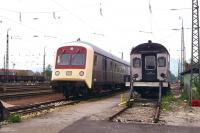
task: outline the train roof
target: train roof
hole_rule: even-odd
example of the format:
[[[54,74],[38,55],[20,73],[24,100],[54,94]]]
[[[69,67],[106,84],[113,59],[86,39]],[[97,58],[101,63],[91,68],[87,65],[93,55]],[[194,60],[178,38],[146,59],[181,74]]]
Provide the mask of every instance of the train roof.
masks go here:
[[[131,54],[140,53],[140,54],[147,53],[165,53],[169,54],[168,50],[162,45],[158,43],[153,43],[152,41],[148,41],[148,43],[145,43],[137,45],[136,47],[132,48],[131,53]]]
[[[111,54],[108,52],[107,52],[104,50],[90,43],[82,41],[72,41],[74,42],[70,42],[66,43],[69,44],[73,43],[74,45],[74,43],[78,44],[76,43],[81,44],[88,45],[93,48],[94,52],[96,52],[97,53],[105,56],[118,62],[120,62],[127,65],[130,65],[130,63],[116,56]]]

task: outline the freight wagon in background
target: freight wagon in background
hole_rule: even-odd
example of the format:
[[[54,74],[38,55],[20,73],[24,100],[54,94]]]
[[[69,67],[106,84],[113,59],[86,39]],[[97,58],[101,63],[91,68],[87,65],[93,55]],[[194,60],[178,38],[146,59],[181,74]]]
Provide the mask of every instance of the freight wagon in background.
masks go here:
[[[29,82],[27,81],[34,82],[43,82],[45,81],[45,77],[40,75],[36,75],[33,71],[29,70],[24,70],[10,69],[8,70],[4,69],[0,69],[0,82]]]
[[[87,42],[80,41],[70,42],[65,45],[65,46],[58,48],[55,63],[55,67],[52,73],[52,87],[57,90],[62,91],[66,98],[73,96],[80,96],[78,95],[86,96],[92,92],[101,92],[102,90],[109,89],[114,90],[119,87],[120,88],[125,88],[125,84],[124,77],[130,74],[130,68],[129,63],[103,50]]]

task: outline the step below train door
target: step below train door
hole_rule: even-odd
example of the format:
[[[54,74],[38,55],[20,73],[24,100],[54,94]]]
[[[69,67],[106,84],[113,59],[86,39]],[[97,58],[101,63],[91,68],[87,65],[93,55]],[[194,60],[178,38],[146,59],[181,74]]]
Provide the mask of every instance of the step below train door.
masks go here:
[[[143,81],[147,81],[151,82],[152,81],[156,81],[157,79],[157,70],[156,55],[154,54],[146,54],[142,55],[142,67]]]

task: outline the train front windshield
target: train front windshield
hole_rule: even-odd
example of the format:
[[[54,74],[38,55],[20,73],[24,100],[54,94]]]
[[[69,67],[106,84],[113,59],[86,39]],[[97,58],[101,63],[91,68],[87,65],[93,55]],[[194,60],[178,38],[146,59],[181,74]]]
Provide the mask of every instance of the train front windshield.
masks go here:
[[[146,70],[154,70],[156,66],[155,57],[156,56],[146,56],[145,59],[145,63],[146,67],[145,65]]]
[[[64,47],[59,49],[57,52],[56,66],[54,67],[59,68],[83,68],[85,67],[86,59],[86,49],[82,47],[68,46],[69,47]]]
[[[84,65],[85,63],[85,54],[61,54],[60,56],[59,54],[57,61],[57,65],[66,65],[71,66],[69,65],[74,66]]]
[[[70,59],[71,57],[70,56],[72,55],[68,54],[61,54],[60,56],[59,54],[57,61],[57,65],[70,65]]]

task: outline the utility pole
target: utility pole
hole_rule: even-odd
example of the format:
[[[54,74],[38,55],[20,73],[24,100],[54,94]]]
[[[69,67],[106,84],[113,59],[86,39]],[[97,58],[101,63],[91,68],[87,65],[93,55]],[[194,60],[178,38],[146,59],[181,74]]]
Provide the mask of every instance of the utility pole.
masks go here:
[[[4,65],[3,69],[4,75],[4,81],[6,78],[6,70],[5,57],[5,53],[4,56]]]
[[[184,35],[184,31],[183,20],[182,18],[182,22],[181,33],[181,73],[185,71],[185,67],[186,57],[185,53],[186,55],[185,50],[185,46]]]
[[[191,54],[191,63],[190,68],[191,72],[190,83],[189,98],[190,106],[192,105],[192,85],[194,81],[200,83],[200,73],[199,69],[200,65],[199,66],[200,61],[199,63],[200,56],[199,45],[200,47],[199,42],[199,11],[198,0],[192,0],[192,44],[191,51],[192,49]],[[196,72],[197,69],[197,73],[195,75],[194,72]]]
[[[178,80],[181,80],[181,76],[180,71],[181,66],[180,59],[178,59]]]
[[[8,82],[9,68],[9,32],[10,28],[8,28],[7,31],[7,37],[6,50],[6,64],[5,67],[6,65],[5,71],[6,69],[6,79]]]
[[[185,56],[186,58],[185,52],[185,48],[184,33],[183,18],[181,17],[179,18],[182,20],[181,35],[181,55],[180,68],[180,72],[181,73],[185,71],[185,62],[186,64]],[[182,88],[183,86],[183,76],[180,74],[180,84]]]

